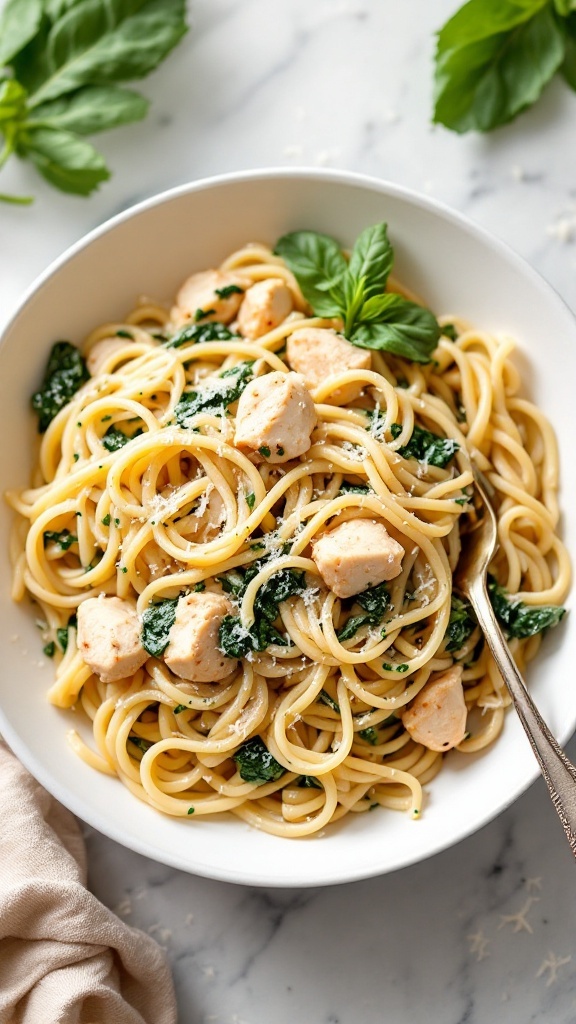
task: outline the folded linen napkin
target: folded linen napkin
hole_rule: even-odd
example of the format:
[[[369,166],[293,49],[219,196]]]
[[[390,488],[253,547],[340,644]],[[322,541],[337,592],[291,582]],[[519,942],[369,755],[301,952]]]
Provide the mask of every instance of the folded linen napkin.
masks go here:
[[[86,889],[86,852],[79,827],[72,814],[56,802],[27,772],[5,745],[0,742],[0,1024],[176,1024],[176,1005],[171,976],[162,950],[151,937],[124,924]]]

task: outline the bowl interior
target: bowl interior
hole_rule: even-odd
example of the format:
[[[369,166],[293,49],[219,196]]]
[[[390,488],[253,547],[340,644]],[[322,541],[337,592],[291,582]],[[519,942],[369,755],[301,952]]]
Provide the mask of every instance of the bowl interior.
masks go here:
[[[576,480],[569,473],[573,410],[572,382],[576,377],[576,327],[571,314],[549,286],[513,253],[461,218],[436,204],[392,186],[344,174],[279,171],[230,176],[176,190],[120,216],[70,251],[36,284],[5,332],[0,352],[4,421],[11,426],[0,448],[1,491],[28,483],[34,442],[28,398],[41,378],[49,348],[59,337],[78,342],[96,324],[124,316],[141,293],[168,302],[186,274],[215,265],[247,241],[273,242],[283,233],[305,227],[323,231],[349,246],[364,227],[385,219],[396,251],[395,273],[438,313],[459,314],[485,330],[512,334],[517,339],[525,392],[548,414],[557,432],[563,470],[562,506],[567,512],[576,506]],[[66,731],[77,724],[75,715],[49,706],[45,695],[52,678],[52,665],[41,654],[41,644],[31,608],[13,604],[9,592],[10,569],[7,538],[12,513],[1,503],[0,618],[3,661],[0,683],[0,730],[29,769],[59,799],[83,819],[121,843],[155,859],[201,875],[255,885],[302,886],[328,884],[384,873],[417,861],[465,837],[513,801],[538,773],[530,748],[514,713],[508,713],[503,738],[479,757],[449,756],[443,772],[429,787],[424,816],[417,823],[391,811],[353,816],[318,838],[290,841],[259,833],[234,820],[170,820],[137,801],[117,780],[99,775],[76,758],[66,743]],[[570,685],[576,648],[575,626],[568,616],[559,630],[546,638],[528,680],[544,717],[563,742],[576,725],[576,691]],[[576,519],[570,512],[564,525],[564,538],[572,548]]]

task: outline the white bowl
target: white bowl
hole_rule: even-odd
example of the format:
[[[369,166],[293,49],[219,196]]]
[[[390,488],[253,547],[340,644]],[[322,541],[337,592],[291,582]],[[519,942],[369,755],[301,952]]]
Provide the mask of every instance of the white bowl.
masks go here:
[[[168,300],[185,274],[219,263],[229,252],[250,240],[271,243],[288,230],[310,228],[336,236],[342,244],[351,244],[362,228],[386,219],[396,252],[395,272],[437,312],[457,313],[486,330],[505,331],[517,338],[526,393],[551,417],[560,443],[563,472],[562,506],[566,510],[565,539],[572,548],[576,526],[576,475],[569,472],[574,432],[573,382],[576,378],[576,324],[570,312],[549,286],[522,260],[479,228],[435,202],[389,184],[346,173],[272,170],[229,175],[182,187],[145,202],[105,224],[67,252],[34,285],[4,333],[0,355],[5,432],[0,449],[0,490],[28,483],[32,431],[29,396],[40,381],[49,347],[59,337],[78,342],[94,325],[121,317],[141,293]],[[417,823],[392,810],[354,816],[308,840],[286,840],[255,831],[234,819],[181,820],[162,816],[132,796],[121,783],[84,765],[66,744],[66,730],[76,723],[74,714],[50,706],[45,696],[52,679],[52,664],[41,665],[40,640],[30,609],[10,602],[7,539],[11,512],[1,503],[0,614],[3,668],[0,686],[0,729],[12,748],[38,780],[79,817],[118,842],[156,860],[203,876],[252,885],[300,886],[330,884],[382,874],[426,858],[469,835],[515,800],[538,775],[536,762],[513,710],[508,713],[502,738],[479,757],[449,756],[439,777],[429,784],[424,814]],[[576,726],[576,689],[572,684],[576,651],[576,622],[569,617],[546,640],[529,673],[530,686],[543,715],[563,743]]]

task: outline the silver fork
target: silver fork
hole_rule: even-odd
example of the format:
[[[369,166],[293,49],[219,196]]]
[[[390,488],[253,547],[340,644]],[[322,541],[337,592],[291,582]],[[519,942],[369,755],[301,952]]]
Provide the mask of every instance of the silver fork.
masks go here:
[[[476,493],[481,500],[483,513],[475,526],[463,539],[463,546],[455,578],[455,585],[470,601],[491,653],[505,683],[540,766],[540,768],[574,856],[576,857],[576,767],[570,762],[545,723],[527,690],[523,679],[514,661],[494,613],[487,591],[487,569],[497,547],[497,520],[489,495],[492,488],[481,472],[474,467]]]

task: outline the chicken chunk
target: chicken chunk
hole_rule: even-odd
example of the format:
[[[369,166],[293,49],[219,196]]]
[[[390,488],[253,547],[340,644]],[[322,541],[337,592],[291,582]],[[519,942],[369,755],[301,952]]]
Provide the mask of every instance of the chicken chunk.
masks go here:
[[[334,330],[321,328],[301,328],[293,332],[288,338],[286,358],[292,369],[304,376],[309,386],[313,388],[325,382],[330,376],[350,370],[371,369],[371,355],[369,351],[354,346]],[[337,404],[345,404],[357,398],[363,387],[362,383],[353,382],[335,390],[327,401]]]
[[[454,665],[448,670],[425,685],[402,715],[402,720],[405,728],[415,742],[420,743],[434,751],[446,751],[461,743],[465,737],[467,713],[462,683],[462,666]]]
[[[392,579],[400,574],[402,560],[406,550],[391,537],[381,522],[360,518],[346,521],[312,542],[313,558],[326,585],[340,598],[347,598],[359,593],[370,587]]]
[[[283,463],[304,454],[311,446],[310,438],[317,420],[314,404],[302,376],[292,372],[286,374],[280,371],[273,371],[250,382],[239,399],[236,421],[235,445],[259,451],[269,463]]]
[[[96,342],[89,352],[86,358],[87,368],[91,376],[96,376],[102,372],[102,368],[106,361],[111,357],[131,343],[130,341],[124,338],[116,337],[107,337]]]
[[[226,520],[226,511],[223,499],[213,484],[209,484],[204,493],[200,498],[197,508],[191,514],[189,518],[190,528],[189,528],[193,541],[199,543],[205,543],[213,540],[220,531],[222,525]]]
[[[293,308],[292,294],[282,279],[276,278],[270,278],[257,283],[248,289],[244,297],[238,313],[238,328],[243,335],[251,339],[256,339],[272,330],[283,322]]]
[[[239,275],[213,270],[208,270],[193,275],[184,282],[176,296],[176,303],[171,313],[172,320],[178,328],[191,320],[206,321],[217,320],[227,324],[236,316],[244,295],[244,291],[250,282]]]
[[[237,661],[224,655],[218,646],[220,625],[224,616],[231,614],[232,608],[228,600],[222,595],[207,592],[203,593],[192,593],[180,599],[177,604],[175,621],[170,631],[169,642],[164,655],[165,662],[172,672],[183,679],[195,682],[218,682],[227,677],[237,666]]]
[[[140,635],[140,622],[135,606],[129,601],[114,596],[108,597],[90,598],[80,604],[77,615],[78,624],[77,633],[78,649],[84,661],[97,676],[105,683],[112,682],[132,676],[144,663],[150,657],[141,644]]]

